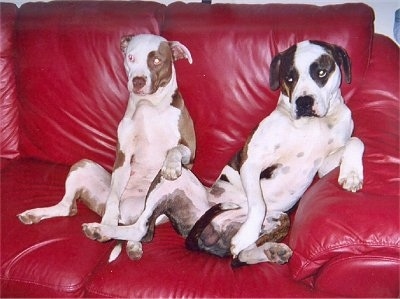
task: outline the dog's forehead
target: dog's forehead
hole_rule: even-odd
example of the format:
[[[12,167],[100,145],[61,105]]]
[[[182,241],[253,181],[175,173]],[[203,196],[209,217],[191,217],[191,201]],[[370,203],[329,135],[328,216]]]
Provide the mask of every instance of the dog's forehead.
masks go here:
[[[323,55],[330,55],[328,51],[320,45],[314,44],[308,41],[305,41],[298,44],[297,45],[295,55],[295,59],[294,59],[296,67],[299,70],[308,70],[308,69],[312,63],[316,61]]]
[[[128,44],[127,53],[133,54],[136,56],[142,55],[147,58],[148,53],[152,52],[153,51],[157,51],[159,48],[161,43],[167,41],[163,37],[149,34],[143,34],[135,36],[134,36]]]

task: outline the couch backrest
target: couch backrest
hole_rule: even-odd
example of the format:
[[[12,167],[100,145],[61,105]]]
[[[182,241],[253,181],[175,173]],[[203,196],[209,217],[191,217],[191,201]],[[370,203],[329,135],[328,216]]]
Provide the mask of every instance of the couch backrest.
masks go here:
[[[19,10],[17,29],[17,79],[20,110],[20,149],[22,157],[32,157],[62,163],[70,164],[82,158],[93,159],[110,169],[113,164],[117,125],[122,116],[127,102],[126,79],[122,64],[122,56],[119,49],[119,40],[122,35],[146,32],[161,34],[171,40],[179,40],[190,49],[194,62],[191,66],[184,60],[176,63],[179,86],[195,123],[198,145],[194,171],[204,183],[211,184],[218,175],[222,167],[241,146],[260,120],[272,111],[276,104],[278,93],[270,90],[268,84],[270,63],[274,55],[299,41],[306,39],[319,39],[338,44],[347,49],[353,61],[353,84],[343,86],[345,98],[349,99],[362,80],[369,61],[374,19],[372,10],[364,4],[350,4],[320,7],[305,5],[276,5],[189,4],[175,3],[168,6],[149,2],[90,2],[58,2],[25,4]]]

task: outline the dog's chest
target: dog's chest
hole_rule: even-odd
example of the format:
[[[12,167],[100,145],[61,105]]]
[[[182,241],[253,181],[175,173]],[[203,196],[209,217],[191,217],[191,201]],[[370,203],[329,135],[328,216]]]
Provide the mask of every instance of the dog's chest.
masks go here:
[[[134,155],[136,163],[155,164],[158,166],[164,161],[167,151],[178,144],[180,138],[179,125],[178,127],[181,111],[171,106],[169,106],[161,111],[155,107],[145,104],[137,106],[133,119],[133,139]]]
[[[259,156],[265,169],[269,168],[270,177],[263,179],[262,176],[260,182],[264,196],[272,210],[287,210],[295,203],[308,187],[311,183],[315,175],[328,155],[343,145],[340,137],[331,120],[326,118],[322,119],[314,118],[295,123],[285,119],[281,119],[265,124],[258,129],[262,131],[259,136],[270,136],[263,140],[255,138],[253,151],[262,151],[267,154]]]
[[[161,111],[149,104],[141,104],[136,109],[133,117],[126,126],[123,127],[123,132],[120,137],[129,139],[128,143],[131,148],[132,157],[131,158],[131,171],[129,180],[121,199],[121,203],[129,212],[134,207],[136,210],[144,208],[135,206],[135,202],[141,202],[146,195],[151,183],[159,172],[165,159],[168,150],[172,148],[178,144],[180,137],[178,126],[181,111],[171,106]],[[131,223],[131,212],[126,213],[122,212],[120,220],[124,223]]]

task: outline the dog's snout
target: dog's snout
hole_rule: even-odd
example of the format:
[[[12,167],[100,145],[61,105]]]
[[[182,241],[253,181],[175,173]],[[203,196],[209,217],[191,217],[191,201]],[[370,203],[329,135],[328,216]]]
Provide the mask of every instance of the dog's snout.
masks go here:
[[[311,96],[302,96],[296,99],[296,114],[298,118],[306,116],[315,116],[315,112],[313,108],[314,104],[314,98]]]
[[[141,90],[145,85],[146,83],[146,79],[143,77],[136,76],[138,77],[134,77],[132,80],[134,90],[137,91]]]

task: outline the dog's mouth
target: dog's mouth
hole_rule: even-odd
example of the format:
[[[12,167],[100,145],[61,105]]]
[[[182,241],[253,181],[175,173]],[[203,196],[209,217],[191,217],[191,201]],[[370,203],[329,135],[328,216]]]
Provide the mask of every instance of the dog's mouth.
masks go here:
[[[299,119],[305,117],[320,117],[320,115],[316,112],[315,107],[315,101],[313,96],[305,95],[307,96],[302,96],[297,98],[295,101],[295,113],[296,119]]]
[[[143,96],[148,94],[142,90],[132,90],[132,94],[133,93],[136,95]]]
[[[308,111],[307,109],[307,111],[297,110],[296,113],[296,119],[304,118],[309,117],[322,117],[318,114],[313,110]]]

